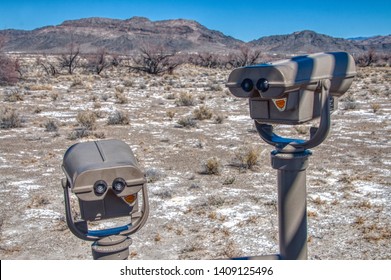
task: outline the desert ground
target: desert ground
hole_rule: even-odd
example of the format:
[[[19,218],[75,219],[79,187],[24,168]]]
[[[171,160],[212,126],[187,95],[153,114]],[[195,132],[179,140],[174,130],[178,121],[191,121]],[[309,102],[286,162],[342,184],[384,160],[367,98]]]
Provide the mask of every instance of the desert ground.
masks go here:
[[[72,75],[48,75],[34,63],[34,56],[24,56],[21,61],[24,71],[22,79],[15,86],[0,86],[0,110],[3,124],[0,130],[0,259],[91,259],[90,242],[80,240],[71,233],[65,221],[64,198],[60,180],[65,177],[61,167],[64,152],[74,143],[102,139],[120,139],[131,147],[147,177],[150,202],[150,216],[145,226],[132,237],[129,259],[213,259],[278,253],[277,184],[276,171],[270,167],[270,152],[274,149],[260,139],[249,116],[248,100],[233,97],[225,86],[230,70],[212,69],[185,64],[176,69],[173,74],[153,75],[130,72],[125,67],[108,69],[99,75],[77,71]],[[391,67],[366,67],[357,69],[357,75],[351,88],[340,100],[338,110],[332,114],[332,128],[326,141],[312,150],[307,171],[308,241],[308,259],[391,259]],[[306,137],[307,126],[278,126],[282,132],[294,137]],[[7,127],[6,121],[14,121],[17,127]],[[78,212],[77,200],[73,199],[73,207]]]

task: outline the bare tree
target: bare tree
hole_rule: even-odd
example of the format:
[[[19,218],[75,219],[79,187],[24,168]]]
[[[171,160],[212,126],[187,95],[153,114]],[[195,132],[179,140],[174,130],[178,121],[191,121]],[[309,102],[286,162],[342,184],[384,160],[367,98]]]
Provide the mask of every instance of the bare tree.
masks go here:
[[[115,53],[111,55],[111,65],[115,67],[119,66],[121,65],[122,59],[119,54]]]
[[[98,73],[96,74],[100,75],[102,71],[112,65],[113,62],[108,60],[108,54],[106,50],[107,49],[102,48],[95,51],[97,52],[92,54],[88,56],[87,57],[87,66],[93,70],[93,72]]]
[[[189,58],[189,62],[197,66],[199,66],[209,68],[219,68],[223,67],[224,63],[222,57],[215,53],[203,52],[205,53],[200,53],[196,55]]]
[[[72,75],[75,70],[79,65],[80,61],[80,48],[72,41],[68,47],[67,52],[66,54],[62,54],[60,58],[59,59],[59,63],[61,68],[66,68],[68,73],[68,74]]]
[[[368,52],[357,57],[356,60],[357,65],[361,67],[367,67],[371,65],[376,62],[377,62],[378,58],[378,57],[374,49],[372,47]]]
[[[142,72],[145,72],[149,74],[153,74],[172,73],[178,66],[182,64],[175,52],[169,52],[165,51],[162,47],[152,46],[148,46],[140,48],[140,54],[132,59],[133,61],[133,65],[129,66],[130,70]]]
[[[234,68],[241,67],[248,65],[256,64],[258,61],[261,55],[261,51],[259,50],[253,50],[246,47],[242,47],[239,52],[233,53],[230,54],[228,62],[228,65]]]
[[[37,58],[35,62],[37,66],[40,66],[45,71],[47,75],[54,76],[55,76],[60,73],[59,72],[54,62],[49,59],[45,54],[44,57],[45,58],[37,57]]]

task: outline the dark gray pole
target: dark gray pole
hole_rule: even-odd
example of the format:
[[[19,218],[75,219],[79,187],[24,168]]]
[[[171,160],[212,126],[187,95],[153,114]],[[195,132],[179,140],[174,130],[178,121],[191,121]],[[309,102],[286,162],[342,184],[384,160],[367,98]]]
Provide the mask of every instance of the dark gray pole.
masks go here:
[[[278,206],[279,228],[279,235],[280,255],[281,259],[294,260],[303,260],[307,259],[307,227],[306,192],[306,170],[308,166],[308,157],[312,154],[308,149],[307,151],[296,153],[285,153],[273,151],[271,155],[272,167],[278,170],[277,176],[278,182]]]

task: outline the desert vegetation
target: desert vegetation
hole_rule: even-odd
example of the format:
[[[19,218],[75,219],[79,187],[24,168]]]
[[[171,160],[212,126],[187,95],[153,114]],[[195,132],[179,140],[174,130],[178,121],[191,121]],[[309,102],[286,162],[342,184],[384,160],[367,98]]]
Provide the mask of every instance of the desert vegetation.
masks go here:
[[[90,244],[79,240],[67,229],[63,202],[61,161],[66,149],[76,142],[110,138],[121,139],[130,145],[146,174],[150,198],[151,214],[146,226],[133,237],[130,259],[205,259],[278,253],[278,243],[276,172],[270,165],[270,153],[273,148],[262,142],[256,133],[249,115],[247,101],[235,98],[224,87],[231,68],[241,65],[245,59],[254,62],[270,61],[274,57],[244,49],[231,55],[204,53],[186,57],[173,53],[142,51],[133,57],[97,50],[96,54],[82,54],[74,45],[65,55],[0,54],[0,64],[14,69],[12,78],[0,71],[0,173],[0,255],[1,259],[91,259]],[[391,217],[390,177],[391,149],[389,138],[391,131],[391,70],[384,57],[376,59],[366,57],[352,87],[340,100],[338,109],[332,116],[333,125],[328,139],[319,147],[314,149],[307,172],[309,259],[391,259]],[[309,127],[277,126],[279,130],[296,137],[304,137]],[[77,201],[73,200],[73,208],[78,211]]]

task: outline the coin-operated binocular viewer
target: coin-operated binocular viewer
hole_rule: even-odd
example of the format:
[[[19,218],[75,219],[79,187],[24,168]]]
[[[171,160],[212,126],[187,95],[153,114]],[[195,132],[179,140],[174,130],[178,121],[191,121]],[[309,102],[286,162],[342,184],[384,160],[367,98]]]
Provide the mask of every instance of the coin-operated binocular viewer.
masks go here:
[[[93,259],[126,259],[129,254],[129,247],[132,242],[130,235],[138,231],[146,222],[149,212],[148,197],[144,173],[140,169],[138,163],[129,146],[124,142],[117,140],[105,140],[80,143],[71,146],[64,155],[62,168],[67,178],[62,180],[64,190],[66,217],[68,227],[75,236],[84,240],[93,241],[92,248]],[[80,219],[75,221],[70,201],[70,191],[76,195],[80,208]],[[104,223],[110,219],[110,227],[105,227]],[[91,230],[94,226],[99,228]],[[142,204],[140,208],[141,201],[142,197]],[[122,223],[119,227],[118,223]]]
[[[343,52],[334,52],[330,53],[321,53],[297,57],[272,63],[249,66],[238,68],[232,71],[226,84],[232,94],[238,97],[249,99],[250,113],[251,118],[255,120],[256,129],[263,140],[276,148],[271,154],[271,163],[273,168],[278,170],[278,198],[279,238],[280,254],[253,258],[292,259],[307,259],[307,221],[306,198],[306,169],[308,165],[308,157],[312,154],[310,149],[319,145],[326,139],[330,128],[330,115],[337,105],[337,98],[344,94],[349,88],[356,74],[354,60],[350,54]],[[272,124],[281,124],[294,125],[308,122],[319,118],[318,127],[311,127],[307,139],[295,139],[282,137],[274,133]]]

